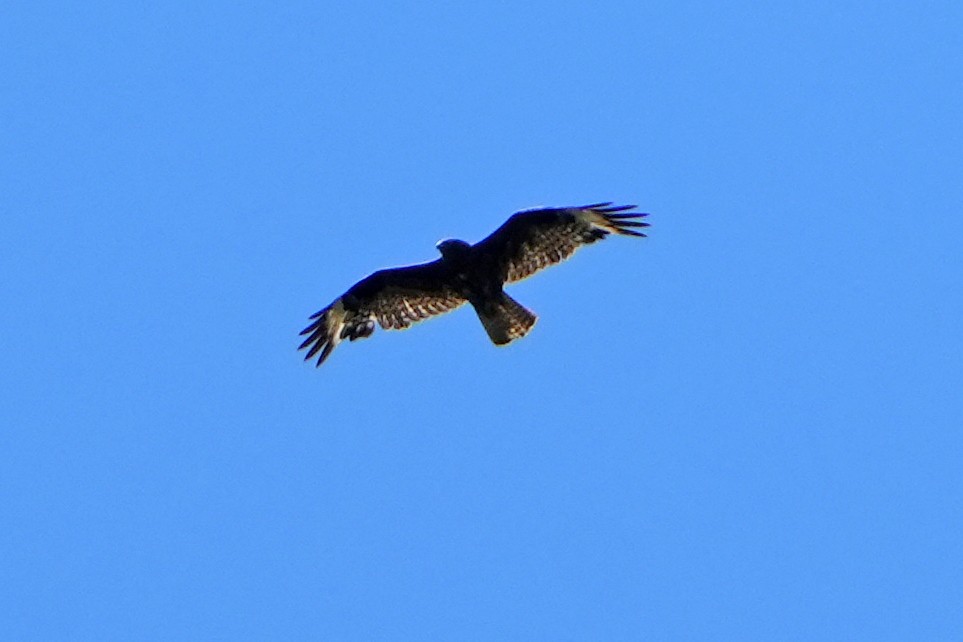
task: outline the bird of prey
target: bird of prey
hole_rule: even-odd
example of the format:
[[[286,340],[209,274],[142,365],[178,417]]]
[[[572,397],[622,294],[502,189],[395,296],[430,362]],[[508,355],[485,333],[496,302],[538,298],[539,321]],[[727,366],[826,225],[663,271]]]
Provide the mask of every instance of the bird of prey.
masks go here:
[[[312,323],[299,334],[307,336],[298,350],[307,348],[306,361],[321,352],[316,365],[320,366],[343,339],[352,341],[371,336],[377,323],[384,329],[405,329],[422,320],[454,310],[466,302],[472,305],[492,342],[500,346],[526,335],[536,322],[537,316],[503,292],[503,285],[524,279],[544,268],[565,260],[580,247],[603,239],[610,233],[642,237],[647,235],[635,229],[649,226],[641,220],[647,213],[633,212],[635,205],[619,206],[606,202],[577,207],[544,208],[518,211],[489,236],[473,245],[460,240],[443,240],[436,245],[442,257],[429,263],[380,270],[359,281],[329,305],[311,316]]]

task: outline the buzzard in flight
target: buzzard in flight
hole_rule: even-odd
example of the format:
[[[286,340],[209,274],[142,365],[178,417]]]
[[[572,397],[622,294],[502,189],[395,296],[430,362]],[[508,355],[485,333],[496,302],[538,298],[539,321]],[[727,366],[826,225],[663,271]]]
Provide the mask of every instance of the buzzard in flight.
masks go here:
[[[566,259],[580,247],[601,240],[610,233],[644,237],[643,233],[632,228],[648,227],[648,223],[639,220],[648,214],[628,211],[637,207],[632,205],[616,206],[611,203],[599,203],[580,207],[535,209],[517,212],[488,237],[473,245],[460,240],[445,240],[436,245],[442,257],[429,263],[380,270],[359,281],[330,305],[311,316],[313,322],[299,334],[308,336],[298,349],[308,349],[305,361],[321,352],[316,365],[321,366],[341,340],[366,338],[373,333],[376,321],[383,329],[405,329],[422,320],[451,311],[467,302],[471,304],[493,343],[503,345],[527,334],[536,322],[537,316],[503,292],[503,285],[521,280],[544,268]]]

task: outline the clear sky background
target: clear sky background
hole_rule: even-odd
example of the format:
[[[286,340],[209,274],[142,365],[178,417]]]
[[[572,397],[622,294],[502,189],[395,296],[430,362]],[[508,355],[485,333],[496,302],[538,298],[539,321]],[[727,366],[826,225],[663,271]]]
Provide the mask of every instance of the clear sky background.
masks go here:
[[[316,2],[33,3],[6,3],[0,13],[0,577],[0,626],[6,639],[946,639],[963,637],[963,46],[960,3]],[[509,290],[541,318],[528,338],[496,350],[469,309],[341,348],[317,371],[294,351],[307,318],[375,268],[431,260],[442,237],[479,241],[518,208],[604,201],[636,203],[653,215],[650,239],[612,238]]]

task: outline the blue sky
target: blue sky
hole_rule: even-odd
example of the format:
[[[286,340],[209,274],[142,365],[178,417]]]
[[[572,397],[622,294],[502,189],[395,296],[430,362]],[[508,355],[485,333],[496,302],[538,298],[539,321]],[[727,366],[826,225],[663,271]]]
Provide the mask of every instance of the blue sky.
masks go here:
[[[477,3],[164,3],[7,4],[0,14],[0,325],[0,498],[0,618],[10,639],[943,639],[963,637],[963,257],[962,11],[957,3]],[[469,309],[341,348],[317,371],[294,351],[307,317],[375,268],[432,260],[439,238],[481,239],[518,208],[603,201],[631,202],[652,213],[650,239],[610,239],[509,291],[541,317],[532,334],[505,349],[494,349]]]

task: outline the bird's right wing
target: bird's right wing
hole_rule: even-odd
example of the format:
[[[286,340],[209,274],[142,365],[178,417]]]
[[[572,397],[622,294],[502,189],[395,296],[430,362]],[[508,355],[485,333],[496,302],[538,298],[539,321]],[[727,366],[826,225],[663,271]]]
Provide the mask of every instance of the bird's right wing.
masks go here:
[[[308,335],[298,349],[309,348],[304,360],[309,360],[320,351],[317,366],[321,365],[342,339],[354,340],[371,336],[376,321],[383,329],[405,329],[422,320],[454,310],[466,301],[453,289],[449,274],[442,259],[430,263],[382,270],[374,273],[357,283],[330,305],[311,316],[313,322],[299,334]]]
[[[645,237],[644,233],[634,228],[648,227],[648,223],[641,221],[647,213],[633,212],[634,205],[617,206],[610,203],[598,203],[579,207],[547,208],[517,212],[494,232],[474,246],[481,254],[490,257],[498,267],[505,282],[519,281],[542,269],[568,259],[578,248],[605,238],[609,233]]]

